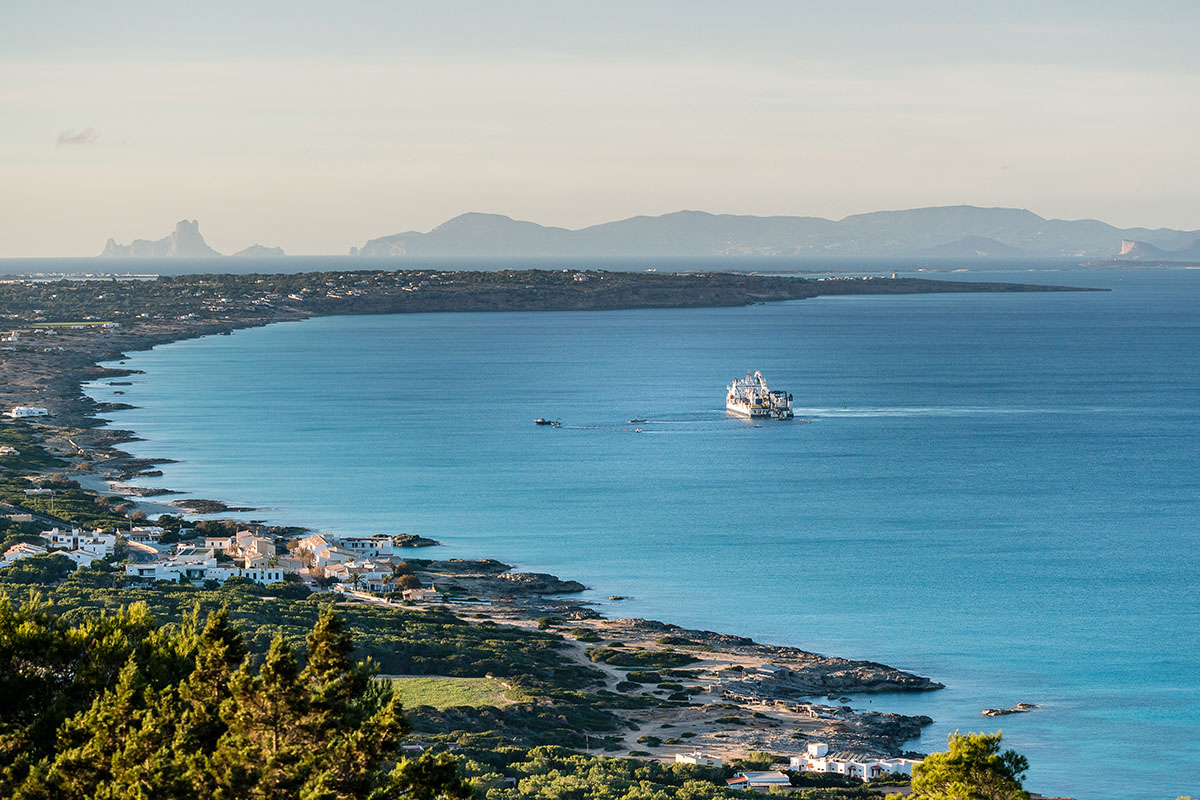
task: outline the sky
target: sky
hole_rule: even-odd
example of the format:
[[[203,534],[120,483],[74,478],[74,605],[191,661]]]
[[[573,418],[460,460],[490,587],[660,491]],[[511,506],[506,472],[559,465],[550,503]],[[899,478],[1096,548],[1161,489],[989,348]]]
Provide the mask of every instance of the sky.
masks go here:
[[[208,244],[227,254],[256,242],[298,254],[340,254],[372,237],[431,228],[462,212],[483,211],[573,228],[632,216],[695,209],[721,213],[837,217],[876,210],[962,204],[1027,208],[1048,217],[1101,219],[1119,226],[1200,228],[1200,3],[1189,0],[1126,2],[894,2],[623,2],[371,2],[108,0],[102,2],[5,0],[0,12],[0,258],[98,255],[107,239],[162,238],[180,218],[197,219]]]

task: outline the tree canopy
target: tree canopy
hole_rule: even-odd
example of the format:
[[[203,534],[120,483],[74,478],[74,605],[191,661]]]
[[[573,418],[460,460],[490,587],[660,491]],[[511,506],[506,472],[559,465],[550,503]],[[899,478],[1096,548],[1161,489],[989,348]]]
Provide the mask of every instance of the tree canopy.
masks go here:
[[[923,762],[914,767],[912,785],[914,798],[924,798],[928,800],[1028,800],[1029,794],[1023,790],[1022,779],[1028,768],[1028,759],[1012,750],[1000,751],[1002,734],[969,733],[965,735],[956,732],[948,736],[948,751],[929,755]]]
[[[0,694],[12,700],[0,706],[0,795],[22,800],[114,798],[161,798],[172,800],[211,798],[295,798],[314,800],[470,797],[470,787],[460,778],[455,760],[444,754],[405,758],[400,743],[409,728],[389,684],[374,680],[373,665],[351,660],[353,645],[338,616],[329,608],[316,620],[300,653],[277,636],[259,666],[247,654],[245,643],[223,607],[202,618],[197,612],[180,625],[160,628],[143,605],[67,625],[33,596],[18,605],[0,596]]]

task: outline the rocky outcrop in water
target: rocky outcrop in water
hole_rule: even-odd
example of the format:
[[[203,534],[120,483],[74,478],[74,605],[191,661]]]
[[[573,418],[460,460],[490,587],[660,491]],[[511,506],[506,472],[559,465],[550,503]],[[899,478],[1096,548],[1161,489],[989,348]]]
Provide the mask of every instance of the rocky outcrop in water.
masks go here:
[[[496,576],[501,580],[506,581],[511,584],[513,589],[532,594],[553,594],[574,593],[583,592],[587,588],[577,581],[571,580],[564,581],[552,575],[539,573],[507,572]]]
[[[282,248],[276,247],[268,247],[257,243],[232,254],[236,257],[282,257],[286,255]]]
[[[173,232],[164,238],[157,240],[136,239],[131,244],[123,245],[110,238],[101,254],[102,257],[219,257],[221,254],[209,247],[200,234],[197,220],[182,220],[177,223]]]

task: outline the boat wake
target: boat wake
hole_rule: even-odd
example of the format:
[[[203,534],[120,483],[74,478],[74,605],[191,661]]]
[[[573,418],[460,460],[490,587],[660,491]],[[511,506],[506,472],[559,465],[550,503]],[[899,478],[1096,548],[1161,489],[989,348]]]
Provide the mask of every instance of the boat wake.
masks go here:
[[[940,407],[929,406],[925,407],[860,407],[796,408],[795,413],[810,417],[843,417],[860,418],[883,417],[959,417],[977,415],[1004,415],[1049,414],[1063,413],[1071,410],[1059,408],[1026,408],[983,406]]]

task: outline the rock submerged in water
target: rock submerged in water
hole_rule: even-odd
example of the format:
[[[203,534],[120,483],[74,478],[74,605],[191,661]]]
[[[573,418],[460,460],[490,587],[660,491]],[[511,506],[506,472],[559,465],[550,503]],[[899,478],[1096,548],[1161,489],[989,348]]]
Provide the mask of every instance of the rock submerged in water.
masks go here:
[[[981,713],[985,716],[993,717],[1021,713],[1026,713],[1040,707],[1035,704],[1021,702],[1009,708],[994,708],[984,709]]]
[[[209,514],[250,512],[258,509],[247,507],[231,507],[220,501],[200,498],[175,501],[170,504],[193,514]]]
[[[552,594],[575,593],[584,591],[587,587],[576,581],[572,580],[564,581],[555,576],[542,573],[506,572],[496,577],[511,584],[513,589],[533,594]]]

